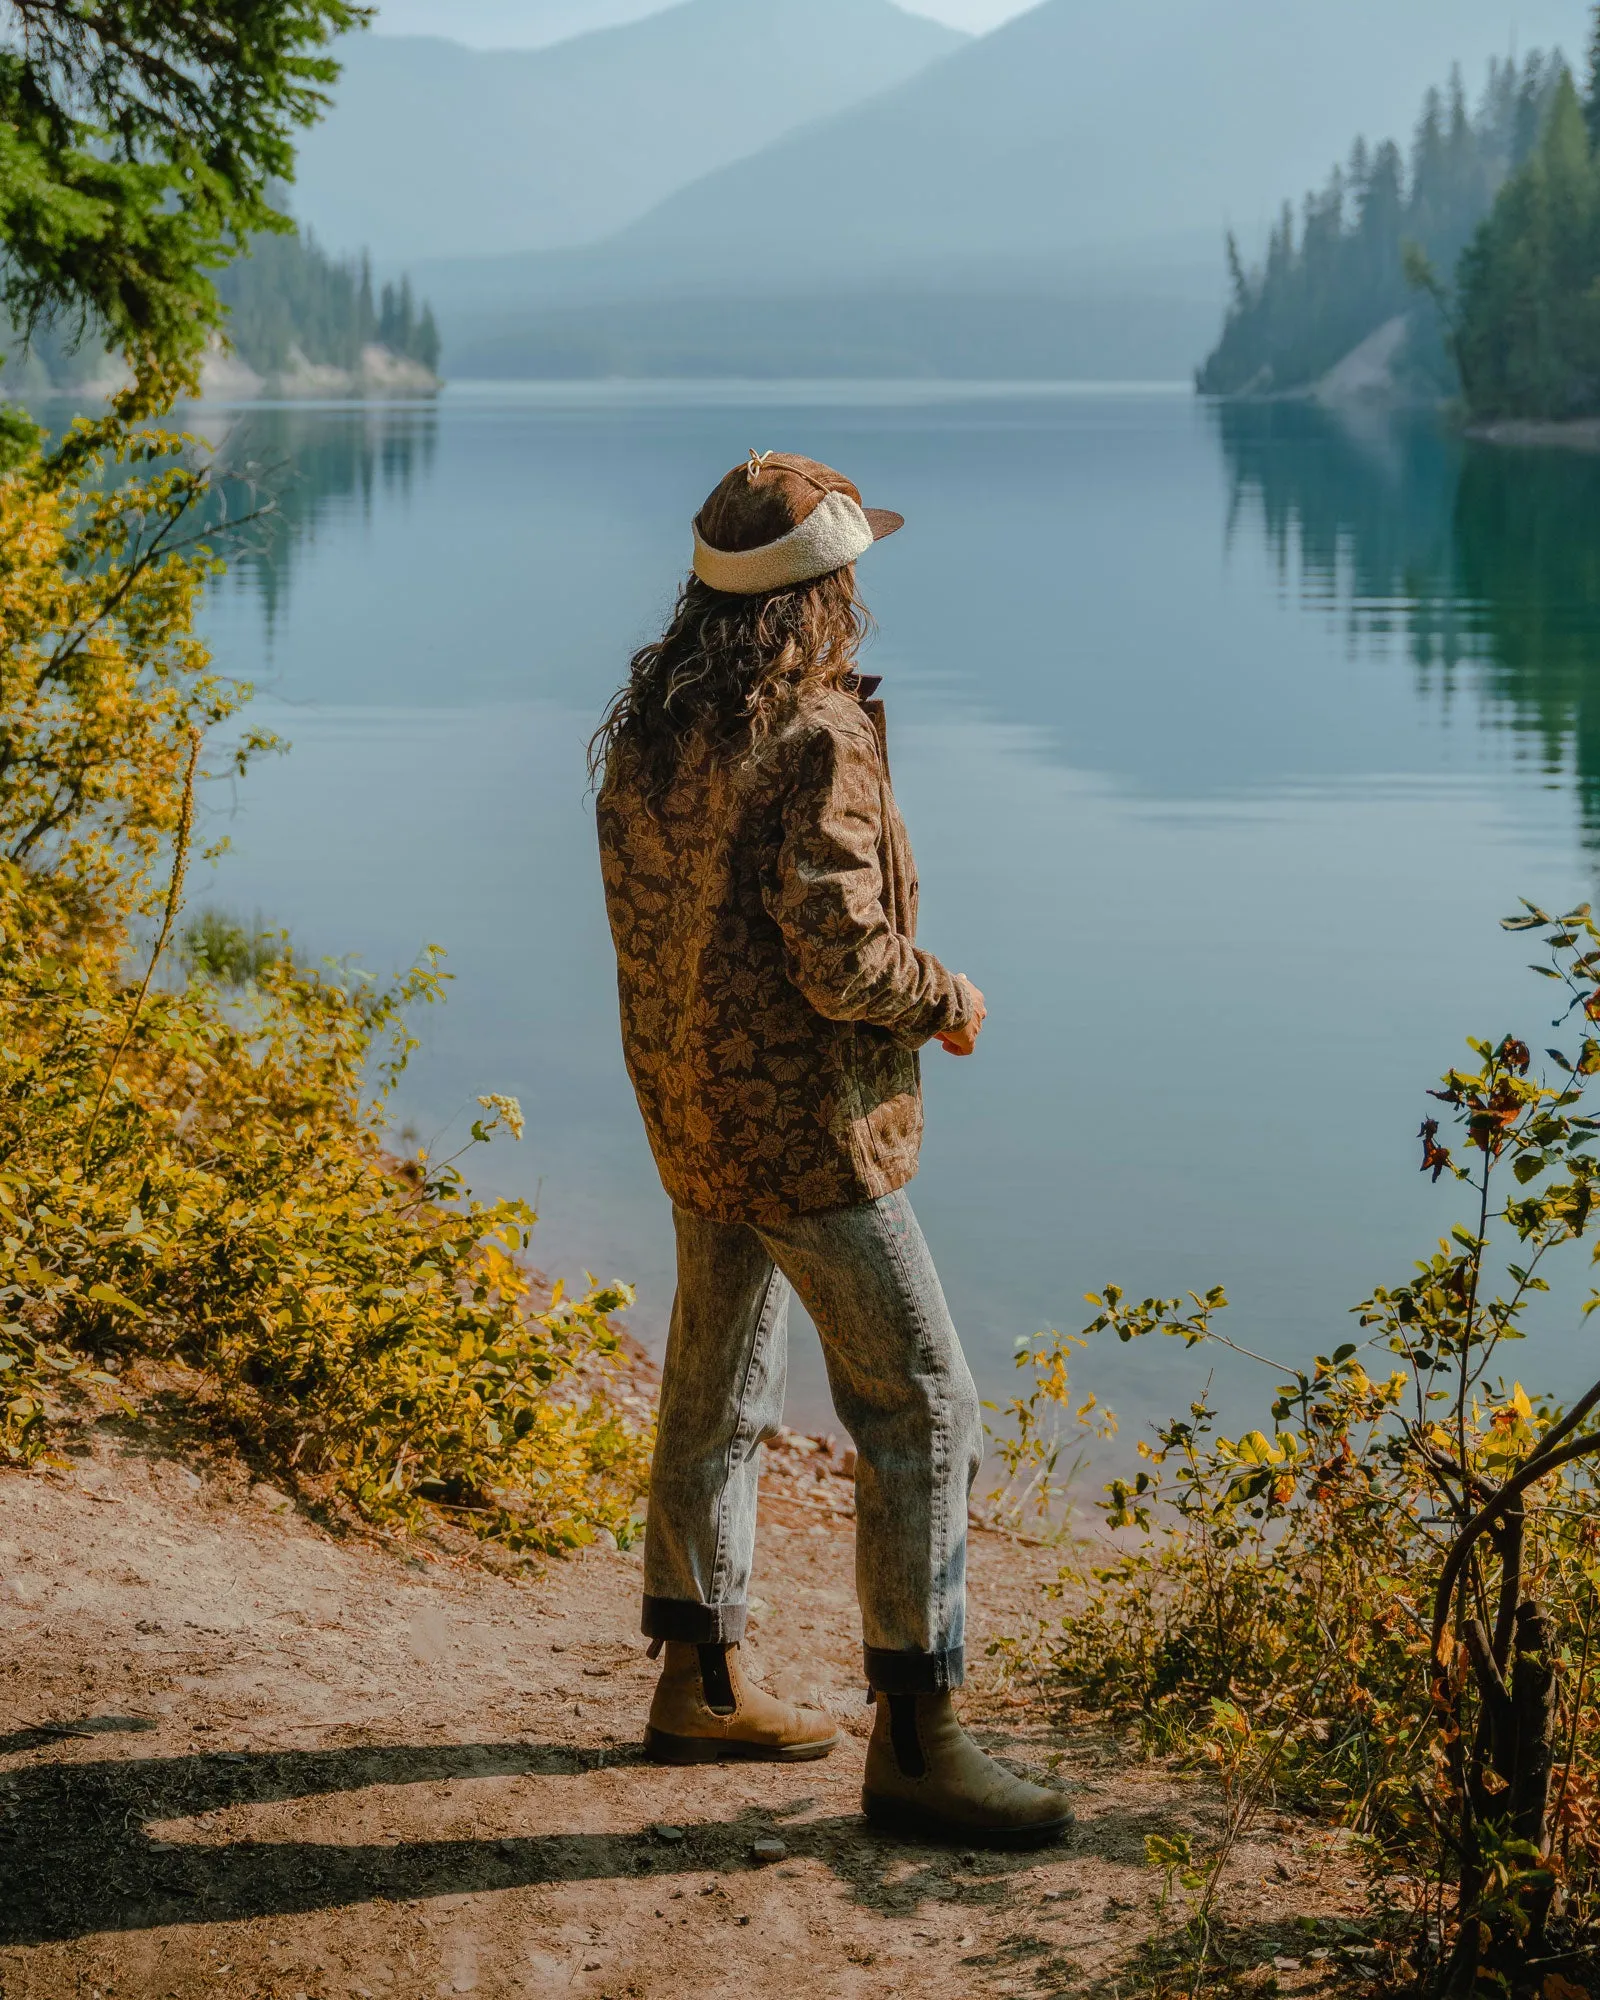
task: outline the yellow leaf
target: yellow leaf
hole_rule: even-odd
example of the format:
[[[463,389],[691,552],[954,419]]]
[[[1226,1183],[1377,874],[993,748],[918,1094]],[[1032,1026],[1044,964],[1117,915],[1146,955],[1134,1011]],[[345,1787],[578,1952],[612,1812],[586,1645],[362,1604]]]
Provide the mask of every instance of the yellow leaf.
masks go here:
[[[147,1319],[149,1314],[109,1284],[99,1283],[91,1287],[87,1295],[89,1299],[142,1319]]]

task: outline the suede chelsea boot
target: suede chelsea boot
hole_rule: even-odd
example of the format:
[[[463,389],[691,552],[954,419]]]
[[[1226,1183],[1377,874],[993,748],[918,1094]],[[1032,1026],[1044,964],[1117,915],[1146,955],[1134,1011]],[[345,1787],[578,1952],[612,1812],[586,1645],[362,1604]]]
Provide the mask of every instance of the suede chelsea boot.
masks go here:
[[[667,1642],[661,1677],[652,1702],[645,1739],[646,1754],[655,1761],[672,1764],[694,1764],[736,1759],[795,1762],[826,1756],[836,1745],[840,1735],[826,1713],[781,1702],[744,1678],[737,1645]]]
[[[1073,1827],[1073,1814],[1060,1792],[1019,1779],[980,1750],[960,1727],[949,1692],[890,1693],[875,1691],[876,1716],[867,1754],[862,1809],[872,1823],[910,1836],[958,1838],[976,1845],[1019,1848],[1044,1845],[1062,1838]]]

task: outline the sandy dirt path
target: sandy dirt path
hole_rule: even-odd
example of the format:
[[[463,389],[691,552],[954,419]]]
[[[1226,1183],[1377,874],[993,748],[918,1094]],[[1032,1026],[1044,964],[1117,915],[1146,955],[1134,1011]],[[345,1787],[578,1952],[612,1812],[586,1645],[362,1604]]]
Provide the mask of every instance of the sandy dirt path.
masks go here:
[[[792,1450],[765,1488],[751,1660],[778,1690],[826,1705],[849,1733],[832,1759],[805,1767],[652,1768],[636,1751],[654,1676],[637,1633],[638,1556],[604,1549],[507,1577],[440,1548],[328,1533],[228,1458],[146,1419],[99,1425],[60,1468],[0,1477],[0,1993],[4,2000],[310,2000],[575,1994],[599,2000],[846,2000],[846,1996],[1135,1994],[1131,1965],[1155,1918],[1147,1833],[1215,1829],[1219,1807],[1203,1786],[1139,1764],[1098,1738],[1056,1734],[985,1683],[984,1640],[1033,1616],[1050,1558],[992,1534],[975,1537],[971,1722],[988,1748],[1058,1772],[1081,1818],[1071,1847],[1011,1858],[893,1843],[867,1832],[856,1811],[868,1714],[859,1677],[848,1487]],[[1296,1915],[1354,1905],[1352,1867],[1328,1838],[1283,1825],[1242,1850],[1233,1874],[1260,1940],[1260,1992],[1320,1983],[1315,1966],[1293,1967]],[[763,1866],[752,1843],[776,1835],[787,1857]]]

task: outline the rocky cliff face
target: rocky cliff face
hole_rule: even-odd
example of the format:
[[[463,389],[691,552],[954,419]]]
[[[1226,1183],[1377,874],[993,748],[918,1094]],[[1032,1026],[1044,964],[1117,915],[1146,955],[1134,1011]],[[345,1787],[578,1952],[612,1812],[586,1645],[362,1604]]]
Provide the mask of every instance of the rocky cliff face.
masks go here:
[[[289,367],[269,375],[257,371],[234,352],[215,345],[205,361],[202,377],[202,396],[206,400],[408,398],[436,395],[443,386],[441,379],[419,363],[376,343],[363,346],[359,368],[347,369],[310,362],[298,348],[292,349]],[[128,383],[128,373],[117,360],[87,346],[75,355],[46,359],[38,353],[14,357],[0,374],[0,390],[25,398],[66,395],[85,400],[103,399]]]
[[[442,387],[441,379],[419,363],[376,343],[362,348],[360,366],[352,370],[310,362],[298,348],[292,350],[289,367],[274,374],[262,375],[233,353],[217,351],[208,357],[203,376],[203,396],[217,400],[244,400],[260,397],[316,400],[350,398],[414,397],[435,395]]]

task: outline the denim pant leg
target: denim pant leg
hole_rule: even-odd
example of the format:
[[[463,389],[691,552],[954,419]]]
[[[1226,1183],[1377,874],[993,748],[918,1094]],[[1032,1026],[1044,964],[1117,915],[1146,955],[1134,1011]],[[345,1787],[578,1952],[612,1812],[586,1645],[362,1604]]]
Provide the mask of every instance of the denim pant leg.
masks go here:
[[[871,1202],[799,1217],[758,1233],[820,1330],[837,1415],[853,1438],[857,1452],[857,1580],[870,1684],[886,1692],[957,1688],[964,1678],[965,1571],[968,1497],[983,1456],[979,1402],[933,1263],[907,1196],[899,1191]]]
[[[739,1641],[745,1628],[755,1529],[760,1446],[781,1423],[786,1375],[788,1285],[755,1231],[675,1209],[679,1277],[664,1368],[645,1540],[644,1633],[653,1638],[703,1643]]]

